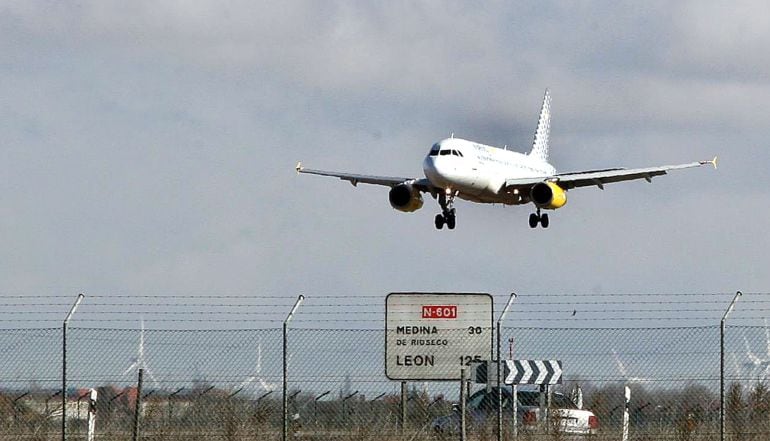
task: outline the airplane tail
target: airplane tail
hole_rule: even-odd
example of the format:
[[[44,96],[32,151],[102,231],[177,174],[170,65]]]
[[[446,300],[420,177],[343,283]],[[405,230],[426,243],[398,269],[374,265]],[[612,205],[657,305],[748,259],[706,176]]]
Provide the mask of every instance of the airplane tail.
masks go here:
[[[549,137],[550,131],[550,103],[551,101],[549,89],[546,89],[536,131],[535,132],[532,150],[529,154],[545,162],[548,160]]]

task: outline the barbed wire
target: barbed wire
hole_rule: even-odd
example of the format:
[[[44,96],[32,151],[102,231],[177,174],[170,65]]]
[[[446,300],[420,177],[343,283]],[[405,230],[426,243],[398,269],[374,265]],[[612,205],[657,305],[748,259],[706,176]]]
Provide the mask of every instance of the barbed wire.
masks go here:
[[[85,292],[86,297],[93,299],[133,299],[148,298],[155,299],[160,298],[183,299],[208,299],[212,298],[227,299],[278,299],[288,301],[296,301],[296,295],[222,294],[217,293],[209,294],[133,294],[129,295],[119,294],[115,295],[105,294],[90,294]],[[736,292],[695,292],[675,293],[653,292],[615,293],[564,292],[562,293],[527,293],[518,295],[517,302],[528,297],[563,297],[567,296],[580,297],[649,297],[653,296],[680,297],[698,296],[707,297],[712,296],[727,297],[732,296]],[[386,293],[361,294],[357,293],[349,295],[304,294],[305,299],[339,299],[362,298],[385,298]],[[64,295],[8,294],[0,293],[1,297],[25,299],[34,298],[63,299],[75,296],[68,294]],[[770,296],[770,292],[741,292],[745,296]],[[491,297],[501,300],[507,299],[507,295],[496,294]],[[466,294],[464,291],[455,294]]]
[[[576,306],[569,309],[548,309],[517,311],[510,311],[511,314],[548,313],[571,313],[575,312],[584,313],[670,313],[693,312],[701,313],[706,312],[725,313],[722,309],[693,308],[661,309],[648,309],[644,310],[636,309],[583,309]],[[129,311],[135,314],[160,315],[236,315],[269,316],[284,314],[284,312],[248,311],[220,311],[212,310],[202,311],[198,310],[176,311],[138,310]],[[353,312],[357,314],[384,316],[385,312],[380,310],[376,311],[325,311],[297,311],[296,316],[319,315],[347,315]],[[61,315],[62,311],[1,311],[0,315]],[[127,311],[101,310],[88,310],[87,313],[112,314],[125,314]],[[751,312],[768,312],[770,308],[752,308]],[[149,307],[153,305],[143,305]]]

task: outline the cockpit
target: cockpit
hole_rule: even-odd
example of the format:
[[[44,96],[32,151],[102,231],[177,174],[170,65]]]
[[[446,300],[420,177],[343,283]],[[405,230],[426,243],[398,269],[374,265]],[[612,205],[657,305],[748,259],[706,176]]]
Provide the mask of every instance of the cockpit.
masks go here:
[[[436,142],[432,147],[429,153],[429,156],[449,156],[449,155],[453,156],[464,157],[461,151],[453,149],[441,148],[440,144]]]

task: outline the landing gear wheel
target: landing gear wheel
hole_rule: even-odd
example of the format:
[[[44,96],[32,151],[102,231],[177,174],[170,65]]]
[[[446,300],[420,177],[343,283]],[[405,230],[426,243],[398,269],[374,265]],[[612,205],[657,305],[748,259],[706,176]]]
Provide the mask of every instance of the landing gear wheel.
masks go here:
[[[540,220],[541,226],[544,228],[548,228],[549,226],[549,218],[548,214],[545,213],[541,215]]]
[[[444,216],[441,214],[437,214],[435,218],[435,227],[440,230],[444,228],[443,227],[445,222]]]
[[[536,228],[538,224],[540,219],[538,215],[534,213],[531,213],[529,217],[529,224],[530,228]]]
[[[454,209],[452,209],[448,214],[446,217],[446,222],[448,229],[452,230],[455,228],[456,224],[456,218]]]

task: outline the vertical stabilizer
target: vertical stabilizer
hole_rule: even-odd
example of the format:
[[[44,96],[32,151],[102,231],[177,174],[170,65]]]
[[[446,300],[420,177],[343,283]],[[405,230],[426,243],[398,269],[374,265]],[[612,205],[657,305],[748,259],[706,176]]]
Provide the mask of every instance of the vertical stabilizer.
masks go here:
[[[550,130],[550,105],[551,101],[549,89],[546,89],[536,131],[534,137],[533,146],[529,155],[537,158],[546,163],[548,159],[549,138]]]

